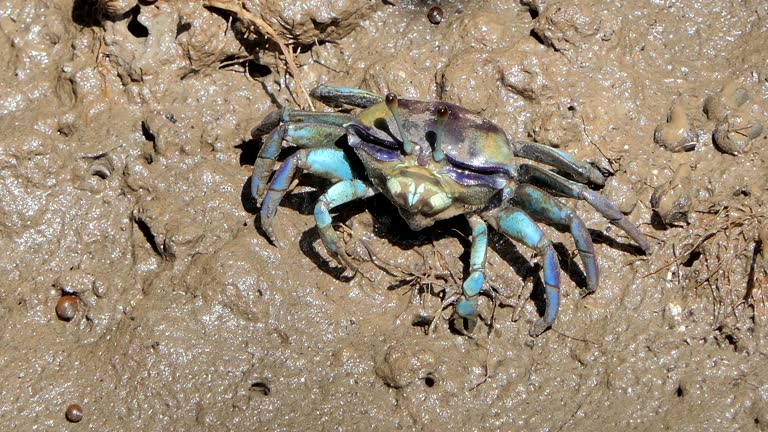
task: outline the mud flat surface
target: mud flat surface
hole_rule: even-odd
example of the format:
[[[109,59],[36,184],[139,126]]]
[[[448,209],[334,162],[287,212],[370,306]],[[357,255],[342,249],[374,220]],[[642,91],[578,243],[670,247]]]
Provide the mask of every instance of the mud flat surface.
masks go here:
[[[438,3],[411,1],[248,1],[241,4],[160,1],[10,0],[0,5],[0,318],[0,420],[6,430],[595,430],[768,430],[767,228],[768,224],[768,92],[768,3],[756,1],[605,2],[601,1],[444,1],[442,23],[431,24],[426,12]],[[343,208],[336,220],[347,226],[349,251],[360,259],[361,274],[349,279],[327,255],[315,230],[312,209],[325,184],[306,177],[280,207],[274,228],[283,246],[273,247],[258,229],[257,208],[248,193],[250,173],[259,144],[249,132],[271,110],[279,106],[311,107],[302,90],[324,83],[460,104],[500,124],[512,138],[549,144],[614,172],[603,190],[652,241],[654,252],[645,256],[585,203],[570,202],[591,228],[603,277],[598,291],[586,297],[572,239],[566,232],[545,228],[556,246],[564,273],[561,313],[553,328],[534,339],[527,332],[543,311],[536,254],[493,234],[487,274],[496,297],[480,301],[483,319],[470,338],[451,331],[441,300],[459,289],[467,265],[468,225],[459,219],[413,234],[385,200],[373,198]],[[64,416],[69,405],[80,404],[83,418],[75,424]],[[315,110],[332,109],[314,101]]]

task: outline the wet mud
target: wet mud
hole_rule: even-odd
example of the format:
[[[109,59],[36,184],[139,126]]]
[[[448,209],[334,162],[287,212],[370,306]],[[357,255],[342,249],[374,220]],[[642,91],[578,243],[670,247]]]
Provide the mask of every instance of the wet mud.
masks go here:
[[[634,3],[592,1],[250,1],[8,0],[0,9],[0,266],[0,419],[7,430],[590,430],[768,430],[768,251],[768,3],[695,1]],[[602,272],[598,291],[584,296],[585,282],[569,232],[547,227],[563,268],[561,311],[553,328],[533,339],[528,332],[544,311],[538,255],[494,232],[486,272],[494,295],[481,298],[481,322],[469,337],[452,329],[445,300],[459,290],[468,264],[469,226],[457,218],[412,233],[387,200],[375,197],[343,207],[334,217],[361,272],[353,278],[328,257],[315,229],[312,208],[327,184],[306,176],[280,206],[274,226],[281,247],[270,244],[260,230],[249,178],[260,143],[250,132],[272,109],[282,106],[331,111],[304,93],[318,84],[354,86],[374,92],[457,103],[499,124],[511,138],[555,146],[612,174],[602,192],[651,240],[653,251],[647,256],[585,203],[569,201],[589,226]]]

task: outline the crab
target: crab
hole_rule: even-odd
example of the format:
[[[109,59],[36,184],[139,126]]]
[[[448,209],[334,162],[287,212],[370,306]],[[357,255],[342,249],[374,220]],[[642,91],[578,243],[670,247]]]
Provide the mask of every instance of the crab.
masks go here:
[[[251,193],[260,205],[261,228],[272,243],[278,246],[272,226],[279,204],[300,172],[305,171],[329,180],[332,184],[319,198],[313,211],[320,238],[329,253],[341,266],[357,271],[332,223],[331,209],[346,203],[381,193],[392,202],[412,230],[422,230],[441,220],[464,216],[472,229],[468,274],[455,300],[454,315],[470,333],[477,323],[479,295],[485,293],[488,226],[535,251],[542,259],[545,312],[528,332],[535,337],[552,326],[557,316],[560,300],[560,269],[553,245],[536,222],[568,227],[573,238],[584,269],[587,293],[598,287],[599,271],[591,237],[583,220],[556,196],[586,201],[611,223],[621,229],[646,253],[650,249],[647,239],[611,202],[586,185],[604,185],[605,177],[597,168],[549,146],[527,142],[512,142],[499,126],[460,106],[446,102],[400,99],[393,93],[382,96],[358,89],[321,85],[310,92],[313,98],[333,107],[349,106],[363,109],[357,116],[343,112],[312,112],[285,107],[269,113],[253,131],[254,138],[266,136],[255,161],[251,181]],[[285,142],[299,148],[275,170],[275,164]]]

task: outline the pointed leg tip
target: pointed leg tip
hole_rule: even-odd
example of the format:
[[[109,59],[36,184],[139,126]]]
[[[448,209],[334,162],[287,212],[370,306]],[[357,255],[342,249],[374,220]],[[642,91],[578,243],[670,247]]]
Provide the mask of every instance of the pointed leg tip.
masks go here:
[[[644,255],[649,255],[653,253],[653,249],[648,240],[643,236],[643,237],[636,239],[636,242],[643,252]]]
[[[547,322],[546,320],[542,318],[535,323],[529,330],[529,337],[537,337],[539,336],[551,327],[551,323]]]
[[[341,251],[340,253],[336,254],[335,259],[338,264],[342,267],[347,269],[356,275],[359,271],[358,266],[353,262],[351,257],[345,252]]]
[[[281,242],[279,240],[276,236],[270,224],[265,226],[263,222],[261,228],[269,242],[273,245],[278,248],[281,248],[282,246]]]
[[[450,320],[453,329],[466,336],[471,336],[476,326],[478,321],[477,317],[468,317],[462,316],[454,312],[454,313]]]
[[[588,278],[587,283],[587,285],[585,289],[585,295],[591,294],[597,290],[599,283],[598,281],[590,281]]]

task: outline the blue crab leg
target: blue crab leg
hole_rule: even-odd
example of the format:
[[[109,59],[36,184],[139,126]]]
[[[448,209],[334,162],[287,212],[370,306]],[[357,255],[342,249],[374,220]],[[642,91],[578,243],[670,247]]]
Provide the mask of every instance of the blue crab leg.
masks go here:
[[[587,202],[612,224],[624,231],[647,254],[650,250],[650,246],[645,236],[609,201],[605,197],[583,185],[565,178],[548,170],[529,164],[520,164],[519,169],[519,181],[534,184],[552,192],[568,197],[583,200]]]
[[[476,324],[478,313],[478,298],[485,281],[485,270],[487,253],[488,237],[487,225],[478,215],[471,215],[468,219],[472,233],[472,242],[470,252],[470,260],[469,275],[463,284],[462,294],[457,302],[455,311],[457,315],[467,320],[467,329],[470,333]]]
[[[574,159],[569,155],[561,151],[551,147],[539,144],[526,142],[516,142],[514,148],[514,154],[516,156],[542,163],[556,168],[566,172],[575,178],[578,182],[583,183],[590,182],[601,186],[605,184],[605,179],[601,173],[594,167],[588,163]]]
[[[255,139],[268,133],[277,127],[282,123],[316,123],[329,124],[343,127],[346,124],[354,120],[354,116],[345,113],[305,111],[286,107],[271,111],[257,126],[252,129],[252,137]]]
[[[523,211],[514,207],[510,207],[503,209],[496,209],[484,214],[484,217],[494,229],[533,249],[542,256],[543,264],[543,280],[545,288],[545,296],[546,304],[544,317],[533,326],[529,332],[530,336],[537,336],[552,325],[558,313],[560,294],[559,288],[560,284],[559,264],[553,247],[542,231],[530,217]]]
[[[381,102],[385,99],[379,95],[360,89],[321,85],[310,91],[310,95],[315,99],[320,101],[330,106],[347,105],[362,108],[367,108],[377,103]]]
[[[273,130],[262,145],[254,165],[251,183],[251,194],[258,201],[263,195],[266,189],[266,185],[282,146],[282,142],[286,141],[302,148],[324,147],[335,148],[334,144],[338,139],[346,134],[345,128],[334,124],[312,123],[292,123],[280,125]]]
[[[347,254],[344,248],[341,240],[331,225],[332,219],[330,214],[330,210],[339,205],[355,200],[369,197],[377,193],[374,189],[359,180],[345,180],[335,184],[324,193],[319,199],[315,207],[314,214],[318,230],[320,237],[328,252],[341,265],[356,271],[356,267]]]
[[[568,226],[575,243],[583,264],[587,282],[587,290],[591,292],[597,288],[599,281],[599,268],[595,257],[593,244],[586,226],[573,210],[544,191],[532,185],[522,184],[517,187],[515,193],[515,201],[521,208],[525,208],[527,213],[550,224],[562,224]]]
[[[301,149],[286,159],[276,172],[270,183],[262,204],[260,216],[261,226],[265,233],[272,243],[277,244],[276,238],[272,229],[272,224],[279,205],[291,183],[297,174],[297,170],[305,170],[324,178],[332,180],[351,180],[353,176],[349,161],[343,151],[337,148],[317,148],[313,149]]]

